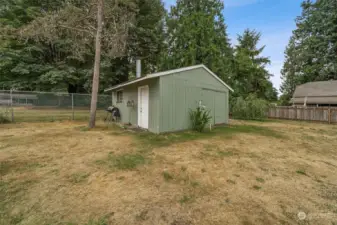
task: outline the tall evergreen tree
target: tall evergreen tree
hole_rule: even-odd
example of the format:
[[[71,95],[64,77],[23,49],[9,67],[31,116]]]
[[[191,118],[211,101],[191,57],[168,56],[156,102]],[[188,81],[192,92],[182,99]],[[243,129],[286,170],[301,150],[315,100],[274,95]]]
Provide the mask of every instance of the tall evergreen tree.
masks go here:
[[[106,77],[106,83],[113,85],[128,80],[130,76],[135,76],[135,59],[141,59],[142,63],[142,74],[144,75],[158,70],[159,63],[159,59],[164,47],[164,35],[163,26],[165,11],[163,4],[161,0],[134,0],[137,10],[135,17],[134,25],[130,28],[127,46],[127,56],[112,60],[111,76]]]
[[[286,57],[282,73],[282,77],[283,81],[282,86],[282,91],[284,95],[284,99],[288,101],[294,92],[296,85],[314,81],[321,81],[333,79],[337,79],[337,1],[333,0],[316,0],[318,1],[305,0],[302,4],[302,15],[296,19],[297,28],[293,31],[293,35],[289,43],[285,53]]]
[[[71,46],[74,45],[73,41],[65,36],[55,35],[56,39],[51,42],[44,39],[24,39],[17,35],[20,30],[35,19],[40,17],[64,6],[64,0],[57,0],[53,1],[43,0],[0,0],[4,4],[0,4],[0,87],[8,89],[13,88],[24,90],[59,91],[78,92],[90,93],[93,69],[92,66],[94,55],[94,49],[92,45],[79,46],[82,52],[71,51]],[[134,62],[137,57],[141,58],[143,62],[143,75],[156,70],[158,62],[159,55],[162,50],[163,40],[163,20],[165,11],[161,0],[128,0],[137,9],[134,21],[131,27],[128,37],[126,55],[122,57],[116,58],[103,55],[100,66],[100,86],[99,91],[101,92],[108,87],[128,79],[129,75],[134,73],[135,67]],[[81,1],[71,1],[73,4],[77,2],[81,5]],[[79,53],[83,56],[78,58]]]
[[[224,6],[222,0],[197,0],[193,1],[187,0],[177,0],[176,6],[172,6],[166,21],[168,52],[162,65],[163,69],[169,69],[176,68],[198,64],[204,64],[208,67],[223,79],[227,81],[232,73],[232,69],[233,53],[229,41],[224,20],[223,12]]]
[[[29,23],[37,17],[50,10],[58,9],[62,5],[63,0],[48,1],[44,0],[35,1],[33,0],[4,0],[0,2],[0,55],[1,59],[0,64],[0,86],[6,88],[14,88],[30,90],[35,90],[39,82],[39,76],[51,70],[52,66],[48,62],[54,60],[56,45],[52,46],[48,44],[37,43],[32,41],[24,41],[20,39],[16,33],[21,27]],[[59,56],[62,54],[56,54]]]
[[[293,36],[290,40],[288,45],[285,51],[285,60],[283,68],[281,71],[282,77],[282,83],[281,87],[282,97],[283,101],[282,102],[283,105],[287,105],[289,100],[294,92],[297,85],[301,83],[301,73],[299,69],[300,67],[298,63],[298,58],[299,56],[297,51],[294,37]]]
[[[271,74],[267,71],[266,67],[270,62],[269,58],[260,56],[266,46],[258,47],[259,42],[261,38],[261,33],[257,32],[253,30],[246,29],[242,35],[238,35],[238,44],[235,50],[235,76],[233,77],[234,83],[234,87],[235,91],[234,95],[246,97],[250,94],[255,94],[257,97],[262,98],[269,100],[277,100],[277,92],[275,88],[274,89],[270,80],[269,81]]]

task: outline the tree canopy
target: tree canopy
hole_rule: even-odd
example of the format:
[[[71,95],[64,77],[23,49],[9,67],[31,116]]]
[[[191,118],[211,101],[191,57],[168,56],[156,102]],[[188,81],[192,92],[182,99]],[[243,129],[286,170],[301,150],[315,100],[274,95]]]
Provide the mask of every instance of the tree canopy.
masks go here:
[[[233,71],[233,49],[231,48],[227,32],[227,27],[224,20],[223,12],[224,6],[222,0],[197,0],[193,1],[187,0],[177,0],[176,6],[172,7],[166,18],[168,51],[162,67],[165,69],[175,68],[199,64],[204,64],[224,80],[228,80]]]
[[[124,4],[127,13],[132,9],[133,19],[128,25],[129,29],[125,37],[124,51],[115,50],[114,54],[109,54],[108,48],[104,46],[100,63],[99,92],[108,87],[127,80],[135,76],[135,59],[142,59],[142,74],[144,74],[198,64],[204,64],[208,67],[235,90],[233,97],[241,96],[245,97],[254,93],[257,97],[272,101],[277,98],[277,93],[270,80],[270,75],[265,66],[270,62],[268,58],[263,56],[263,45],[260,41],[262,34],[252,29],[248,29],[242,34],[238,34],[237,46],[232,46],[228,36],[225,20],[223,1],[219,0],[177,0],[176,4],[166,11],[161,0],[129,0],[119,2]],[[0,87],[7,89],[13,88],[23,90],[60,91],[89,93],[92,85],[93,66],[95,51],[95,11],[90,8],[90,1],[79,0],[73,1],[57,0],[53,1],[41,0],[2,0],[0,7],[0,58]],[[109,30],[114,23],[107,17],[103,34],[102,45],[106,46],[108,38],[113,38],[114,30]],[[124,18],[121,14],[118,18]],[[48,26],[47,21],[51,21]]]
[[[0,54],[2,59],[0,66],[0,86],[6,88],[13,88],[25,90],[38,90],[49,91],[66,90],[70,92],[90,92],[93,69],[94,47],[94,19],[91,15],[92,20],[81,18],[87,10],[89,14],[94,12],[88,4],[74,4],[65,3],[65,1],[45,1],[19,0],[11,0],[0,10],[1,36]],[[162,21],[164,10],[161,0],[130,0],[135,10],[135,19],[128,32],[126,46],[126,54],[118,55],[121,51],[117,51],[112,55],[106,54],[102,57],[100,83],[102,84],[100,91],[107,87],[126,80],[131,70],[135,57],[141,57],[147,63],[143,70],[147,72],[155,64],[154,60],[158,54],[162,41],[161,35]],[[72,29],[65,29],[65,23],[70,28],[76,28],[77,32],[70,38],[69,33]],[[105,37],[113,38],[112,32],[107,31]],[[113,29],[113,24],[107,21],[105,26]],[[48,25],[53,23],[53,27]]]
[[[254,30],[246,29],[242,35],[238,35],[238,43],[235,49],[234,61],[235,63],[235,72],[232,78],[234,82],[233,86],[236,91],[234,95],[238,96],[246,97],[250,94],[255,94],[257,97],[272,101],[277,100],[277,91],[272,85],[270,78],[271,74],[267,71],[266,67],[270,62],[269,58],[265,57],[261,55],[265,47],[266,46],[258,47],[261,37],[261,33]]]
[[[297,27],[294,31],[285,52],[286,59],[282,71],[282,84],[281,89],[285,103],[287,103],[291,97],[297,85],[314,81],[323,81],[333,79],[337,79],[337,4],[336,0],[321,0],[317,1],[305,0],[302,4],[302,15],[296,19],[296,23]]]

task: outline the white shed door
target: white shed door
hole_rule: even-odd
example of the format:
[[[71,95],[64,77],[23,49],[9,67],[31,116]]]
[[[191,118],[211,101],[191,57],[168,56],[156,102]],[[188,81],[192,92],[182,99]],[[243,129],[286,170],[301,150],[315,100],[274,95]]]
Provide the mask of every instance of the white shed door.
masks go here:
[[[138,126],[142,128],[148,129],[149,115],[149,87],[147,86],[142,86],[138,88]]]

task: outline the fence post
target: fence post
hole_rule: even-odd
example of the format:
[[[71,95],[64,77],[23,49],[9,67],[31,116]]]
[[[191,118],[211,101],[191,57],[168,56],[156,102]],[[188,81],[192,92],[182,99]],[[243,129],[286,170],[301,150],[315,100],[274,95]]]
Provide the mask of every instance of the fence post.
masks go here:
[[[74,95],[72,92],[71,96],[72,94],[72,120],[74,120]]]
[[[328,123],[331,124],[331,108],[329,105],[328,112]]]
[[[11,122],[14,122],[14,115],[13,102],[12,89],[10,91],[10,97],[11,111]]]

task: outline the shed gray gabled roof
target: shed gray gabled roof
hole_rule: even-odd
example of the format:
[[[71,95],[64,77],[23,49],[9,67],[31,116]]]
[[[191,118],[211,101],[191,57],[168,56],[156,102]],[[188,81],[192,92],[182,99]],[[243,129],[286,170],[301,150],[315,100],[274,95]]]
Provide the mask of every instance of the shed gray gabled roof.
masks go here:
[[[104,92],[111,91],[128,85],[139,82],[145,80],[154,78],[158,77],[172,74],[200,68],[202,68],[204,69],[209,73],[216,79],[226,87],[233,92],[233,89],[229,86],[223,81],[215,74],[209,69],[204,65],[202,63],[201,65],[197,65],[188,67],[181,68],[167,71],[150,74],[143,77],[128,81],[123,83],[104,90]]]
[[[325,81],[311,82],[307,83],[297,86],[295,91],[293,95],[293,98],[306,97],[326,97],[333,96],[337,97],[337,80],[332,80],[330,81]]]

